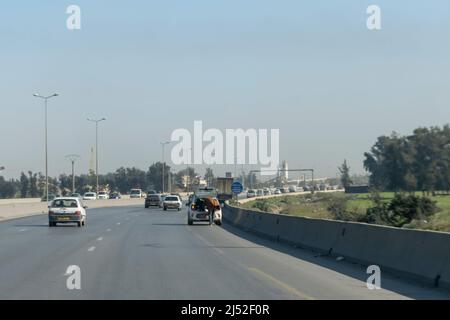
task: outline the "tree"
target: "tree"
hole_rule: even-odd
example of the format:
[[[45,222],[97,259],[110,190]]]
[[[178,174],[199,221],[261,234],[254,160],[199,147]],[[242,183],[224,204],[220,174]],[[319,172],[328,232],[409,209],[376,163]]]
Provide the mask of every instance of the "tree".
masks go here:
[[[3,176],[0,176],[0,198],[13,198],[15,195],[17,191],[17,181],[14,180],[6,181]]]
[[[341,184],[345,187],[351,186],[350,185],[353,183],[351,178],[350,175],[350,168],[347,164],[346,160],[345,159],[341,167],[338,168],[341,175],[340,180],[341,180]]]
[[[29,179],[29,191],[30,197],[34,198],[39,197],[39,192],[37,182],[37,176],[36,172],[34,175],[32,171],[28,171]]]
[[[27,176],[22,172],[21,171],[20,180],[20,195],[22,198],[26,198],[28,196],[29,184],[29,180]]]
[[[152,186],[155,190],[161,191],[163,190],[162,185],[162,178],[163,164],[162,162],[158,162],[151,165],[147,173],[147,183]],[[166,164],[164,167],[164,180],[165,184],[164,189],[166,191],[168,190],[169,180],[169,174],[171,167]]]

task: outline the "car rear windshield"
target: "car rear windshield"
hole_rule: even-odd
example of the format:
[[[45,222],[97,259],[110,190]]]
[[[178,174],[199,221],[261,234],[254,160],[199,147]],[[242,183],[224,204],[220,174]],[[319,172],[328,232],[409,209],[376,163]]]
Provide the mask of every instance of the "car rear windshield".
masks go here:
[[[58,200],[54,200],[52,204],[52,207],[57,208],[77,208],[78,206],[78,204],[76,200],[70,199],[56,199]]]
[[[142,191],[135,190],[131,190],[130,194],[140,194],[141,192]]]
[[[178,197],[173,196],[169,196],[164,199],[167,201],[178,201]]]
[[[85,196],[90,197],[92,197],[96,195],[93,193],[86,193]]]
[[[151,195],[150,194],[149,199],[154,200],[159,200],[159,196],[157,195]]]

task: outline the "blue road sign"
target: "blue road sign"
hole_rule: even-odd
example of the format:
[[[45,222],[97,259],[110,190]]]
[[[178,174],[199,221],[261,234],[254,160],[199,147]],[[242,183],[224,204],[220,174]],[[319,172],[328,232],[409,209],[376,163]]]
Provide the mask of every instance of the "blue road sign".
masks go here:
[[[243,190],[243,186],[240,182],[236,181],[232,183],[231,188],[232,193],[236,194],[240,194]]]

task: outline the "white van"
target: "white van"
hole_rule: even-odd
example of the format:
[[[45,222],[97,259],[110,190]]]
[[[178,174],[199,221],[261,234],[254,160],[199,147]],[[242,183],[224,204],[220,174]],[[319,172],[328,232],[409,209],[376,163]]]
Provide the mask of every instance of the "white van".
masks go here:
[[[131,189],[130,192],[130,198],[142,198],[143,196],[142,190],[140,189]]]

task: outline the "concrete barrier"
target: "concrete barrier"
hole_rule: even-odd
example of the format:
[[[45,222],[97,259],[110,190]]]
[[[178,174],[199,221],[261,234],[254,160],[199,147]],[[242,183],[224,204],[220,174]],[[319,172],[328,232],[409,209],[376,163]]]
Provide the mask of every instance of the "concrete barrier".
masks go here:
[[[226,222],[264,237],[335,256],[343,256],[347,260],[366,265],[378,265],[382,270],[425,283],[429,285],[450,288],[450,233],[405,229],[359,223],[309,218],[267,213],[225,205],[223,218]]]
[[[45,213],[48,211],[46,202],[19,202],[21,201],[7,204],[0,204],[0,221],[24,217]],[[121,206],[140,205],[144,206],[144,199],[127,199],[121,198],[123,199],[100,200],[96,200],[84,201],[84,204],[90,208],[113,207]]]

